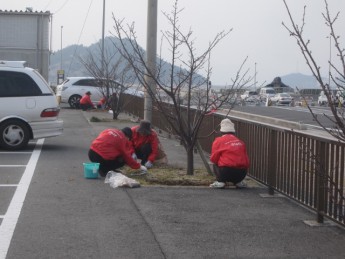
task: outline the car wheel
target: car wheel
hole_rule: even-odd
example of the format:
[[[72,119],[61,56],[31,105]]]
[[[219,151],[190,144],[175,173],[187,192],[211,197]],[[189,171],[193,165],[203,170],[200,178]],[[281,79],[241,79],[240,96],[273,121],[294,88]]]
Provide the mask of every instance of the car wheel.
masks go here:
[[[81,98],[81,96],[79,95],[73,95],[69,98],[68,102],[71,108],[73,108],[78,109],[79,107],[79,102]]]
[[[8,150],[17,150],[22,149],[27,146],[27,145],[29,141],[29,136],[30,132],[28,126],[24,122],[17,120],[10,120],[5,122],[0,125],[0,146]]]

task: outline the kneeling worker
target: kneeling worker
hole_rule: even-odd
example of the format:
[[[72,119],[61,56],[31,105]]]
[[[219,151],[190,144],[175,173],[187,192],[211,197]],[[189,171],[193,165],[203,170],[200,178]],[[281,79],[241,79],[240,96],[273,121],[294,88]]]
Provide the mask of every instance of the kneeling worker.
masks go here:
[[[226,182],[232,182],[236,187],[241,188],[245,187],[246,185],[242,180],[246,177],[247,171],[249,167],[249,159],[246,150],[246,146],[244,142],[239,139],[234,135],[235,131],[234,124],[228,119],[223,119],[221,122],[221,127],[220,131],[222,134],[222,136],[215,139],[212,145],[210,160],[214,165],[214,169],[217,181],[210,185],[210,187],[215,188],[224,188]]]
[[[142,166],[132,158],[130,151],[130,144],[129,142],[132,137],[132,130],[128,127],[126,127],[121,130],[115,129],[107,129],[101,132],[97,138],[93,141],[90,147],[88,154],[90,161],[100,163],[99,174],[104,178],[109,171],[113,171],[127,164],[129,166],[133,169],[139,169],[139,167],[141,171],[147,172],[147,168],[144,166]]]
[[[152,167],[158,153],[158,137],[155,131],[151,129],[151,123],[146,120],[141,120],[140,125],[132,127],[132,135],[133,133],[132,142],[132,148],[131,152],[134,159],[141,158],[141,164],[148,168]]]

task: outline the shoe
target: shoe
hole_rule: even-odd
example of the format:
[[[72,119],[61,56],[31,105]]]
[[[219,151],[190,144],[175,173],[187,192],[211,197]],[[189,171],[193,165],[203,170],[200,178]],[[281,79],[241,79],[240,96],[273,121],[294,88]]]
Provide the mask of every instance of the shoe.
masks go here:
[[[241,189],[242,188],[246,188],[247,187],[247,183],[243,181],[242,181],[236,184],[237,189],[238,188]]]
[[[140,171],[136,171],[136,172],[129,174],[132,176],[138,176],[145,175],[149,172],[141,170]]]
[[[213,188],[221,188],[219,189],[224,188],[225,188],[225,183],[216,181],[214,183],[210,184],[210,187]]]

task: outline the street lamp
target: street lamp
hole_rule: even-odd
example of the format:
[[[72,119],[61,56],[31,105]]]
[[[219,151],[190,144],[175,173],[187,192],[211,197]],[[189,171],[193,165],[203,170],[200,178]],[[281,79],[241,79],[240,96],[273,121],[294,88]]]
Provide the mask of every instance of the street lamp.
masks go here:
[[[60,70],[62,70],[62,34],[63,26],[61,26],[61,40],[60,55]]]
[[[332,40],[331,33],[327,38],[329,37],[330,41],[329,52],[329,70],[328,81],[329,81],[328,83],[330,88],[330,84],[331,70],[331,48]]]
[[[256,75],[257,71],[256,73],[256,67],[257,63],[255,61],[255,68],[254,81],[254,88],[256,92]]]

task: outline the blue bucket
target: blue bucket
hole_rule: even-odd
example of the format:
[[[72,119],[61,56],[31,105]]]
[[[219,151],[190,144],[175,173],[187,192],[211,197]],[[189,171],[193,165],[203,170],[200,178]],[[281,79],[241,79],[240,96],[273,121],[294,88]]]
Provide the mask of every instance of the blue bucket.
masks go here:
[[[98,178],[99,168],[100,163],[83,163],[84,169],[84,177],[89,179],[93,179]]]

